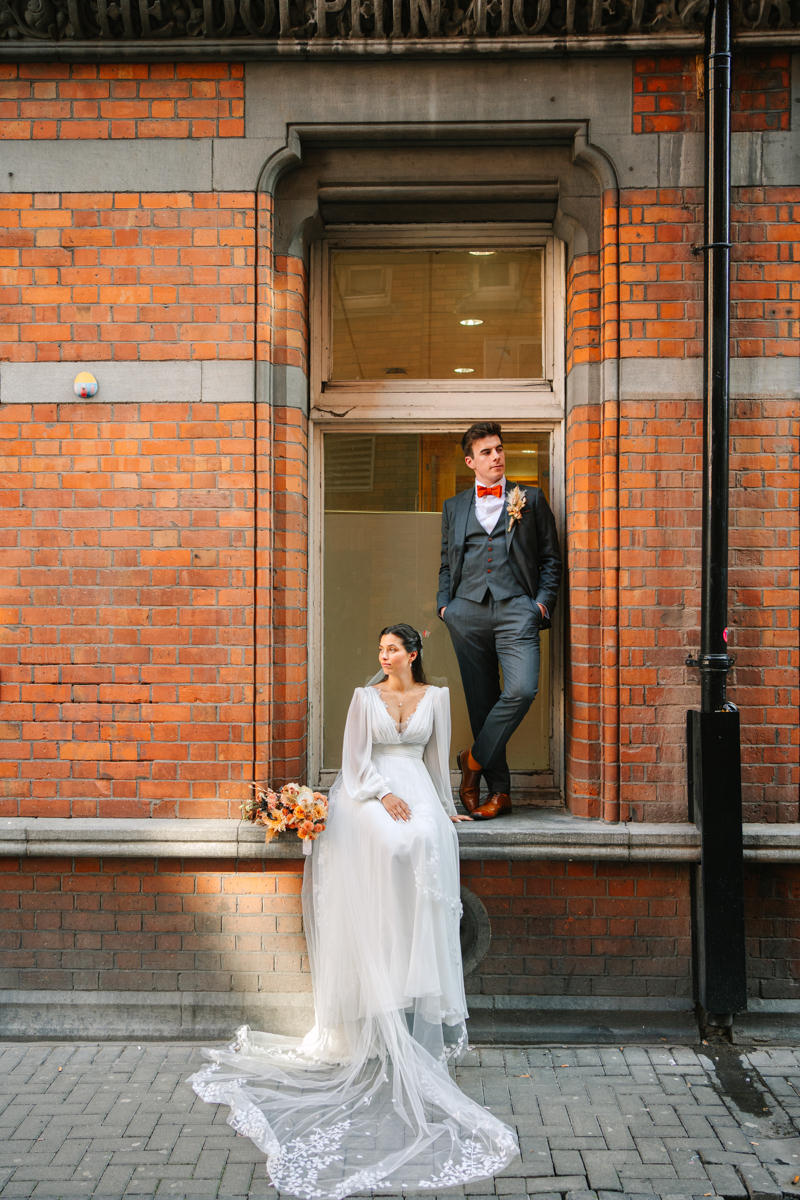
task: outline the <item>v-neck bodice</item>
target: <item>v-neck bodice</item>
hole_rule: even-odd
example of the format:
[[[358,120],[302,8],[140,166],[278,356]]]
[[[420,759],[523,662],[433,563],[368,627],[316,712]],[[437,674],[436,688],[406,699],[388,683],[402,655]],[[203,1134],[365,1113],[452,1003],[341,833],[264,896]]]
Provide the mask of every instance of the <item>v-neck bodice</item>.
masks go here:
[[[397,722],[392,715],[386,703],[377,686],[371,686],[367,690],[375,694],[380,712],[386,720],[380,724],[388,722],[398,739],[402,741],[413,739],[407,737],[410,730],[417,736],[414,726],[417,715],[426,705],[429,694],[432,690],[430,686],[426,686],[415,707],[404,720]],[[419,732],[419,741],[427,742],[431,730],[425,725]],[[376,725],[376,734],[383,732],[380,727]],[[387,740],[376,736],[375,741],[382,741]]]

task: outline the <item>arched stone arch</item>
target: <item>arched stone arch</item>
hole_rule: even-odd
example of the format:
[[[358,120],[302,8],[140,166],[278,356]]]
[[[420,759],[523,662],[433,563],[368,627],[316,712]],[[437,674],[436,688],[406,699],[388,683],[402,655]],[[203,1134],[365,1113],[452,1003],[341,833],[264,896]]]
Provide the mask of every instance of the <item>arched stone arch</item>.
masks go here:
[[[569,622],[586,621],[595,603],[603,608],[602,638],[583,637],[579,663],[568,658],[566,798],[573,810],[587,816],[618,817],[617,624],[618,535],[616,530],[618,390],[617,252],[616,247],[617,174],[610,156],[590,142],[586,121],[367,124],[313,124],[288,126],[285,144],[265,162],[259,181],[259,332],[257,383],[260,439],[270,450],[260,456],[259,504],[264,556],[259,585],[261,612],[260,683],[266,727],[261,754],[287,776],[304,771],[307,690],[305,629],[286,624],[287,614],[302,611],[295,565],[287,592],[285,565],[305,553],[307,532],[308,361],[296,341],[307,335],[309,315],[308,270],[310,248],[332,221],[358,223],[371,203],[377,225],[397,221],[398,206],[412,203],[419,223],[458,222],[460,216],[490,222],[532,219],[546,222],[564,245],[567,279],[566,450],[566,556],[570,571],[564,586]],[[576,457],[595,464],[602,477],[602,488],[580,490],[572,465]],[[281,429],[289,422],[304,450],[299,466],[281,454]]]

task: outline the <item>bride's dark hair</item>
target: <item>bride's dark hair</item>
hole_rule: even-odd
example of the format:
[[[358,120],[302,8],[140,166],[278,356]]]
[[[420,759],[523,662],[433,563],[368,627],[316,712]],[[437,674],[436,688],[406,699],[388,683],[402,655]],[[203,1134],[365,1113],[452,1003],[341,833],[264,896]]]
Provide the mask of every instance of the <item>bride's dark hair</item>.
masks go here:
[[[379,641],[386,635],[394,635],[400,639],[408,653],[416,652],[416,658],[412,660],[411,666],[412,678],[416,683],[425,684],[426,679],[422,663],[422,638],[418,631],[406,623],[398,623],[386,627],[379,633]]]

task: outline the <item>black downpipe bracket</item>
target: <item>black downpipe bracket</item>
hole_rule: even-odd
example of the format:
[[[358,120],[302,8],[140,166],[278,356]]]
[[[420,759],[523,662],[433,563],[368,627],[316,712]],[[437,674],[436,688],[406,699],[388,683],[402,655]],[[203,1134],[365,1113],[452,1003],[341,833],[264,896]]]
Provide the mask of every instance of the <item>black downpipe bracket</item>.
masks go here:
[[[730,201],[731,23],[730,0],[710,0],[705,39],[705,207],[704,244],[694,250],[704,255],[704,357],[701,647],[699,657],[686,660],[701,670],[701,709],[687,711],[687,756],[690,815],[701,830],[701,860],[693,881],[693,937],[696,999],[703,1028],[731,1028],[734,1014],[746,1008],[741,799],[741,760],[739,714],[726,697],[727,674],[733,662],[727,650],[730,308]]]

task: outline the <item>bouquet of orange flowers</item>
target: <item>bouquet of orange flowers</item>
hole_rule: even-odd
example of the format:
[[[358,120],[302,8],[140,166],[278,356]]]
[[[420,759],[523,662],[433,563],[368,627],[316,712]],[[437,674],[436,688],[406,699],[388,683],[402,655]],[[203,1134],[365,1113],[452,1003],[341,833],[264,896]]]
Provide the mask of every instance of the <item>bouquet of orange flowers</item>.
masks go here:
[[[311,844],[325,829],[328,808],[326,796],[306,786],[291,782],[284,785],[279,792],[259,784],[253,784],[253,796],[243,803],[242,818],[265,826],[265,840],[268,844],[275,835],[293,829],[303,841],[303,854],[310,854]]]

